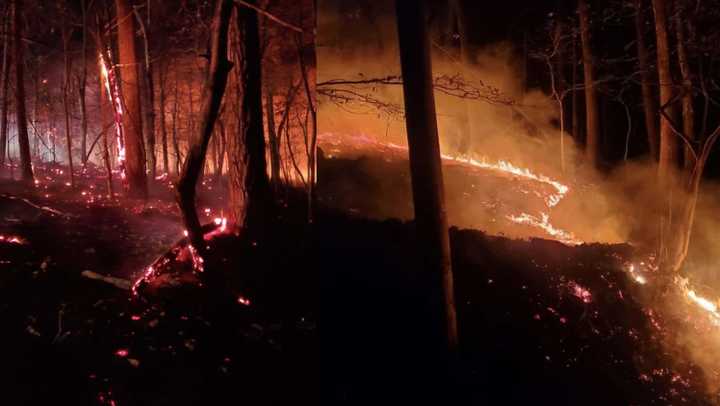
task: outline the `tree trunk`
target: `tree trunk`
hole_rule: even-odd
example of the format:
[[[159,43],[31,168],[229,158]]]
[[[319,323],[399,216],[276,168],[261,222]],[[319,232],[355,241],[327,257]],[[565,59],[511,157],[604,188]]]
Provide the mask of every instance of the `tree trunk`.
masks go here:
[[[173,150],[175,157],[175,172],[179,177],[182,159],[178,139],[178,130],[177,125],[178,111],[179,85],[177,79],[177,71],[175,74],[175,82],[173,103],[172,126],[172,134]]]
[[[98,103],[103,146],[103,159],[107,178],[106,182],[107,192],[108,196],[112,197],[114,193],[112,179],[112,166],[110,156],[108,138],[109,129],[112,124],[111,112],[109,111],[110,105],[107,101],[112,97],[108,95],[105,84],[104,85],[102,75],[98,75],[99,82]],[[98,38],[100,38],[100,34],[98,32]]]
[[[240,139],[233,142],[229,152],[229,186],[230,214],[231,220],[244,225],[244,229],[252,234],[257,234],[262,232],[270,213],[270,206],[272,202],[265,155],[265,139],[263,133],[261,59],[258,17],[256,11],[242,6],[238,11],[238,34],[242,37],[239,46],[243,49],[239,53],[242,57],[240,69],[241,83],[243,88],[240,115]],[[228,138],[233,141],[236,136]]]
[[[693,104],[693,85],[689,62],[685,43],[686,39],[685,26],[686,17],[684,7],[680,5],[680,1],[675,1],[676,8],[675,13],[675,25],[677,45],[677,54],[682,80],[682,96],[681,100],[682,106],[683,132],[687,138],[691,140],[695,138],[695,130],[694,122],[695,118]],[[691,170],[695,164],[692,151],[689,146],[684,145],[684,165],[687,170]]]
[[[177,199],[190,242],[202,257],[205,250],[205,245],[199,219],[196,210],[195,200],[197,183],[204,165],[208,144],[212,135],[226,86],[229,72],[233,65],[227,58],[228,29],[233,5],[232,0],[218,0],[216,6],[211,31],[212,40],[210,65],[203,93],[200,132],[192,132],[184,165],[177,187]]]
[[[165,66],[161,66],[159,73],[159,77],[160,81],[159,85],[160,95],[160,104],[159,108],[160,114],[159,118],[161,130],[162,153],[163,165],[163,170],[165,174],[169,174],[168,142],[167,137],[167,127],[165,119],[165,108],[166,102],[165,89],[166,83]]]
[[[586,0],[578,0],[578,10],[580,22],[581,40],[584,74],[585,97],[586,113],[586,154],[589,161],[593,166],[598,167],[600,155],[599,144],[599,129],[597,96],[595,85],[593,56],[591,49],[591,41],[589,15],[589,11],[587,5]]]
[[[5,170],[5,160],[7,155],[8,125],[9,113],[8,115],[9,99],[10,68],[12,62],[10,49],[11,43],[10,35],[3,35],[3,49],[2,70],[0,73],[0,175]],[[7,33],[9,29],[11,17],[11,6],[8,5],[7,12],[3,17],[3,32]]]
[[[675,108],[670,103],[674,97],[673,82],[670,67],[670,50],[668,38],[666,7],[665,0],[653,0],[653,6],[655,17],[655,25],[657,45],[658,72],[660,92],[660,107],[675,122]],[[678,165],[678,140],[672,130],[671,124],[665,115],[661,115],[660,122],[660,140],[658,174],[658,180],[662,186],[671,180]]]
[[[122,94],[124,103],[122,119],[125,142],[125,161],[127,196],[135,198],[147,199],[147,184],[144,145],[142,131],[142,121],[140,100],[141,90],[138,71],[139,67],[135,43],[135,21],[131,7],[127,0],[115,0],[116,12],[118,23],[118,44]]]
[[[144,44],[144,63],[142,83],[142,93],[147,103],[142,103],[143,117],[143,131],[147,144],[146,152],[147,154],[147,163],[150,167],[151,180],[155,179],[156,175],[157,161],[155,149],[156,142],[155,131],[154,94],[153,73],[152,65],[150,59],[149,38],[150,21],[148,13],[148,26],[145,26],[139,13],[135,7],[133,11],[143,36]]]
[[[68,171],[70,175],[70,179],[71,187],[75,188],[74,173],[74,169],[72,155],[72,138],[71,134],[69,96],[70,89],[71,61],[68,48],[72,33],[72,31],[68,31],[68,27],[63,25],[62,37],[63,41],[64,69],[63,92],[64,121],[65,125],[65,131],[68,159]]]
[[[87,46],[86,9],[85,0],[81,0],[82,20],[82,70],[79,82],[79,93],[81,113],[81,156],[83,167],[87,164],[88,155],[87,148],[87,133],[88,125],[87,120],[86,97],[87,69]]]
[[[309,81],[308,74],[303,52],[303,35],[298,33],[297,37],[298,57],[302,78],[303,85],[313,128],[310,134],[310,142],[308,147],[307,136],[307,125],[305,125],[306,133],[306,143],[308,164],[307,199],[308,221],[311,222],[313,221],[312,213],[313,207],[316,176],[316,155],[317,133],[317,114],[313,99],[313,93]]]
[[[415,217],[419,246],[418,253],[423,256],[423,263],[433,279],[433,289],[442,287],[441,292],[444,320],[444,337],[448,348],[454,351],[457,346],[457,331],[449,237],[444,197],[444,191],[432,80],[432,70],[424,2],[415,0],[396,0],[397,20],[403,82],[403,88]]]
[[[271,174],[271,179],[274,193],[277,194],[280,181],[279,172],[280,174],[280,153],[279,146],[275,124],[275,112],[273,99],[273,95],[269,87],[266,87],[265,95],[266,97],[266,103],[265,101],[268,130],[268,138],[270,146]]]
[[[450,5],[456,17],[459,36],[460,53],[460,57],[463,79],[470,84],[472,81],[470,63],[471,65],[471,58],[469,46],[467,24],[464,11],[463,11],[460,0],[451,0]],[[462,100],[464,111],[464,124],[463,132],[460,136],[460,140],[458,144],[458,154],[462,156],[470,156],[472,152],[473,137],[478,136],[475,131],[475,114],[473,114],[471,101],[467,99]]]
[[[650,60],[645,39],[644,22],[642,7],[643,0],[636,0],[635,3],[636,10],[635,21],[638,61],[641,78],[641,87],[647,137],[651,156],[657,162],[659,154],[658,114],[657,102],[653,92],[652,85],[653,81],[650,69]]]
[[[13,17],[13,23],[14,38],[13,42],[15,58],[15,75],[16,123],[18,131],[18,141],[20,154],[21,176],[21,180],[30,185],[34,182],[34,178],[31,160],[29,140],[27,125],[24,82],[24,61],[22,39],[22,24],[23,0],[14,0]]]
[[[577,56],[577,36],[574,31],[572,34],[572,55],[571,53],[572,71],[571,105],[572,113],[572,136],[576,143],[580,140],[579,122],[579,100],[577,88],[578,81]]]

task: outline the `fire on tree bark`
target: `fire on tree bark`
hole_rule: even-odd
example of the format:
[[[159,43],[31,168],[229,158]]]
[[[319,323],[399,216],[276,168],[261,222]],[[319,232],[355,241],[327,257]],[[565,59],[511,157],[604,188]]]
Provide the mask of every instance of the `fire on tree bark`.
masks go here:
[[[229,21],[232,13],[232,0],[218,0],[211,28],[211,46],[210,65],[202,96],[201,121],[199,131],[192,133],[186,157],[177,187],[177,199],[190,242],[202,257],[205,250],[203,235],[195,206],[196,187],[204,164],[208,146],[216,122],[226,86],[228,74],[232,68],[232,64],[227,58]]]
[[[230,219],[238,224],[242,224],[244,229],[252,233],[262,232],[263,226],[269,217],[272,201],[265,154],[265,140],[263,132],[263,122],[260,39],[257,12],[253,9],[246,7],[239,7],[237,11],[238,21],[238,32],[241,37],[239,44],[241,48],[240,79],[243,89],[239,121],[240,137],[229,137],[228,160]]]
[[[140,99],[140,87],[138,71],[139,67],[135,42],[135,21],[132,10],[127,0],[115,0],[117,22],[118,20],[118,44],[123,105],[122,123],[126,149],[125,163],[127,196],[138,198],[147,198],[147,184],[144,145],[142,133],[142,123]]]
[[[595,86],[593,57],[591,47],[591,42],[589,12],[586,0],[578,0],[578,10],[580,23],[582,55],[584,72],[585,98],[586,112],[586,154],[590,162],[593,166],[597,166],[599,162],[599,126],[597,94]]]
[[[444,198],[444,191],[432,80],[432,72],[424,2],[415,0],[396,0],[398,31],[399,39],[408,143],[416,226],[418,232],[419,252],[423,254],[424,263],[428,272],[432,273],[434,288],[441,287],[441,292],[444,320],[444,336],[449,349],[454,350],[457,346],[457,330],[448,228]]]
[[[18,131],[18,141],[20,153],[21,175],[21,180],[28,184],[33,184],[34,178],[31,161],[29,139],[27,125],[24,82],[24,63],[22,37],[22,24],[23,0],[15,0],[13,10],[13,25],[14,37],[13,42],[15,58],[15,78],[16,120]]]

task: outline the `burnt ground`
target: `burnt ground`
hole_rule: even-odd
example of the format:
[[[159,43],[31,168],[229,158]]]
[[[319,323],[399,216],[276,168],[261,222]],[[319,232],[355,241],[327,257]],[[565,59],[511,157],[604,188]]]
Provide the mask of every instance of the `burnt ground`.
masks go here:
[[[621,267],[634,251],[627,245],[586,245],[575,247],[540,239],[525,241],[489,236],[480,231],[451,229],[461,348],[456,358],[448,358],[438,345],[431,279],[423,271],[415,247],[412,222],[376,221],[319,206],[314,225],[307,226],[303,216],[288,208],[270,231],[273,240],[257,244],[225,235],[213,240],[213,251],[232,275],[233,294],[250,300],[249,306],[237,302],[234,296],[189,286],[146,300],[131,300],[128,291],[79,275],[84,269],[129,279],[178,241],[178,221],[167,191],[155,194],[149,203],[90,203],[58,185],[28,194],[14,184],[3,183],[0,199],[0,233],[18,235],[28,242],[23,245],[0,242],[0,319],[3,323],[0,347],[3,404],[110,404],[121,405],[248,404],[586,404],[714,404],[706,389],[704,372],[684,357],[682,345],[666,345],[674,340],[673,332],[688,328],[683,318],[662,317],[646,307],[648,291],[631,281]],[[47,205],[70,216],[61,216],[17,200],[21,196],[41,207]],[[207,198],[199,204],[215,213],[220,202]]]
[[[624,270],[628,262],[640,255],[629,245],[590,244],[572,247],[544,239],[517,240],[487,235],[483,231],[452,228],[450,233],[461,349],[451,358],[438,346],[437,305],[433,305],[432,280],[423,270],[414,241],[413,223],[396,220],[366,220],[388,214],[381,197],[398,194],[389,180],[380,182],[371,176],[361,177],[365,167],[393,168],[392,164],[365,157],[359,159],[320,161],[320,198],[329,207],[345,207],[329,214],[318,225],[322,298],[322,332],[321,339],[323,399],[327,404],[363,405],[368,404],[578,404],[617,405],[716,404],[718,399],[709,394],[707,382],[711,380],[692,360],[681,333],[695,328],[681,301],[676,313],[661,312],[647,303],[658,303],[658,307],[675,299],[671,292],[657,287],[658,275],[648,275],[648,285],[637,285]],[[384,176],[403,186],[402,173],[386,172]],[[353,199],[342,190],[353,185]]]
[[[0,235],[15,235],[24,239],[24,245],[0,241],[0,319],[3,323],[0,338],[1,404],[144,405],[255,404],[315,403],[318,395],[317,281],[309,264],[311,251],[305,249],[311,231],[306,224],[303,210],[283,210],[269,242],[251,245],[236,239],[219,245],[215,255],[236,258],[228,263],[226,271],[235,273],[248,304],[241,304],[225,292],[209,292],[195,286],[163,297],[133,298],[128,290],[81,276],[82,270],[131,280],[180,239],[182,231],[169,188],[160,185],[147,203],[100,198],[103,183],[83,177],[75,191],[64,185],[65,179],[48,174],[34,191],[26,192],[20,185],[5,180],[0,186]],[[204,187],[199,207],[213,210],[205,220],[209,222],[222,202]]]
[[[622,270],[623,258],[631,257],[632,249],[624,245],[589,245],[569,247],[553,241],[535,239],[524,241],[488,236],[479,231],[451,229],[453,264],[461,348],[457,359],[446,359],[433,336],[430,321],[436,317],[428,284],[414,247],[412,223],[369,221],[338,214],[320,225],[319,235],[335,235],[334,239],[322,239],[319,251],[330,254],[322,256],[322,376],[324,400],[329,404],[587,404],[610,405],[714,404],[706,391],[704,373],[695,365],[676,356],[662,344],[672,340],[670,330],[685,328],[681,320],[663,319],[639,303],[643,293]]]

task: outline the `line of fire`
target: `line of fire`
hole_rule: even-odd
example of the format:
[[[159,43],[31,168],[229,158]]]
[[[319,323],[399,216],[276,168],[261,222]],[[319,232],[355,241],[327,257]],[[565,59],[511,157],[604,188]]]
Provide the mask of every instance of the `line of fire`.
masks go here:
[[[510,0],[496,4],[472,0],[0,0],[0,405],[148,405],[583,404],[720,404],[720,235],[720,161],[715,140],[720,136],[720,0]]]

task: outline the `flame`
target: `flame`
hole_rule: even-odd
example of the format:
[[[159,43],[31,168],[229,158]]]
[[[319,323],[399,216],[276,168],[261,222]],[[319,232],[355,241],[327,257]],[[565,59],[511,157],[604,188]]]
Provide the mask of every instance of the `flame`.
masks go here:
[[[12,235],[0,235],[0,242],[4,243],[22,245],[26,244],[26,241],[20,237]]]
[[[573,233],[554,227],[549,221],[549,215],[544,212],[540,212],[540,218],[527,213],[523,213],[517,216],[511,215],[506,216],[509,220],[519,224],[524,224],[533,226],[541,229],[559,241],[569,245],[578,245],[583,243],[583,241],[576,238]]]
[[[550,221],[550,210],[554,208],[563,200],[570,190],[569,186],[557,180],[542,174],[535,173],[530,168],[521,168],[506,160],[493,161],[486,157],[474,158],[458,157],[447,154],[441,154],[441,160],[480,169],[488,170],[548,185],[554,189],[554,193],[550,193],[542,197],[548,211],[533,215],[527,213],[505,216],[508,220],[518,224],[529,225],[540,229],[553,238],[565,244],[572,245],[578,245],[584,242],[579,239],[572,233],[554,226]],[[331,152],[340,152],[339,146],[349,142],[373,147],[378,150],[393,150],[407,153],[409,147],[391,142],[382,142],[364,134],[357,136],[337,138],[332,133],[325,133],[320,136],[322,141],[332,145]]]
[[[693,303],[698,307],[706,312],[715,326],[720,326],[720,312],[716,303],[698,294],[690,285],[689,279],[678,277],[674,281],[689,302]]]
[[[115,119],[116,134],[118,153],[118,164],[120,168],[120,176],[123,181],[126,179],[125,164],[126,156],[126,152],[122,130],[122,102],[117,82],[113,71],[108,69],[104,56],[101,52],[99,55],[99,61],[107,95],[115,113],[114,117]],[[107,49],[108,55],[112,59],[111,49]]]

